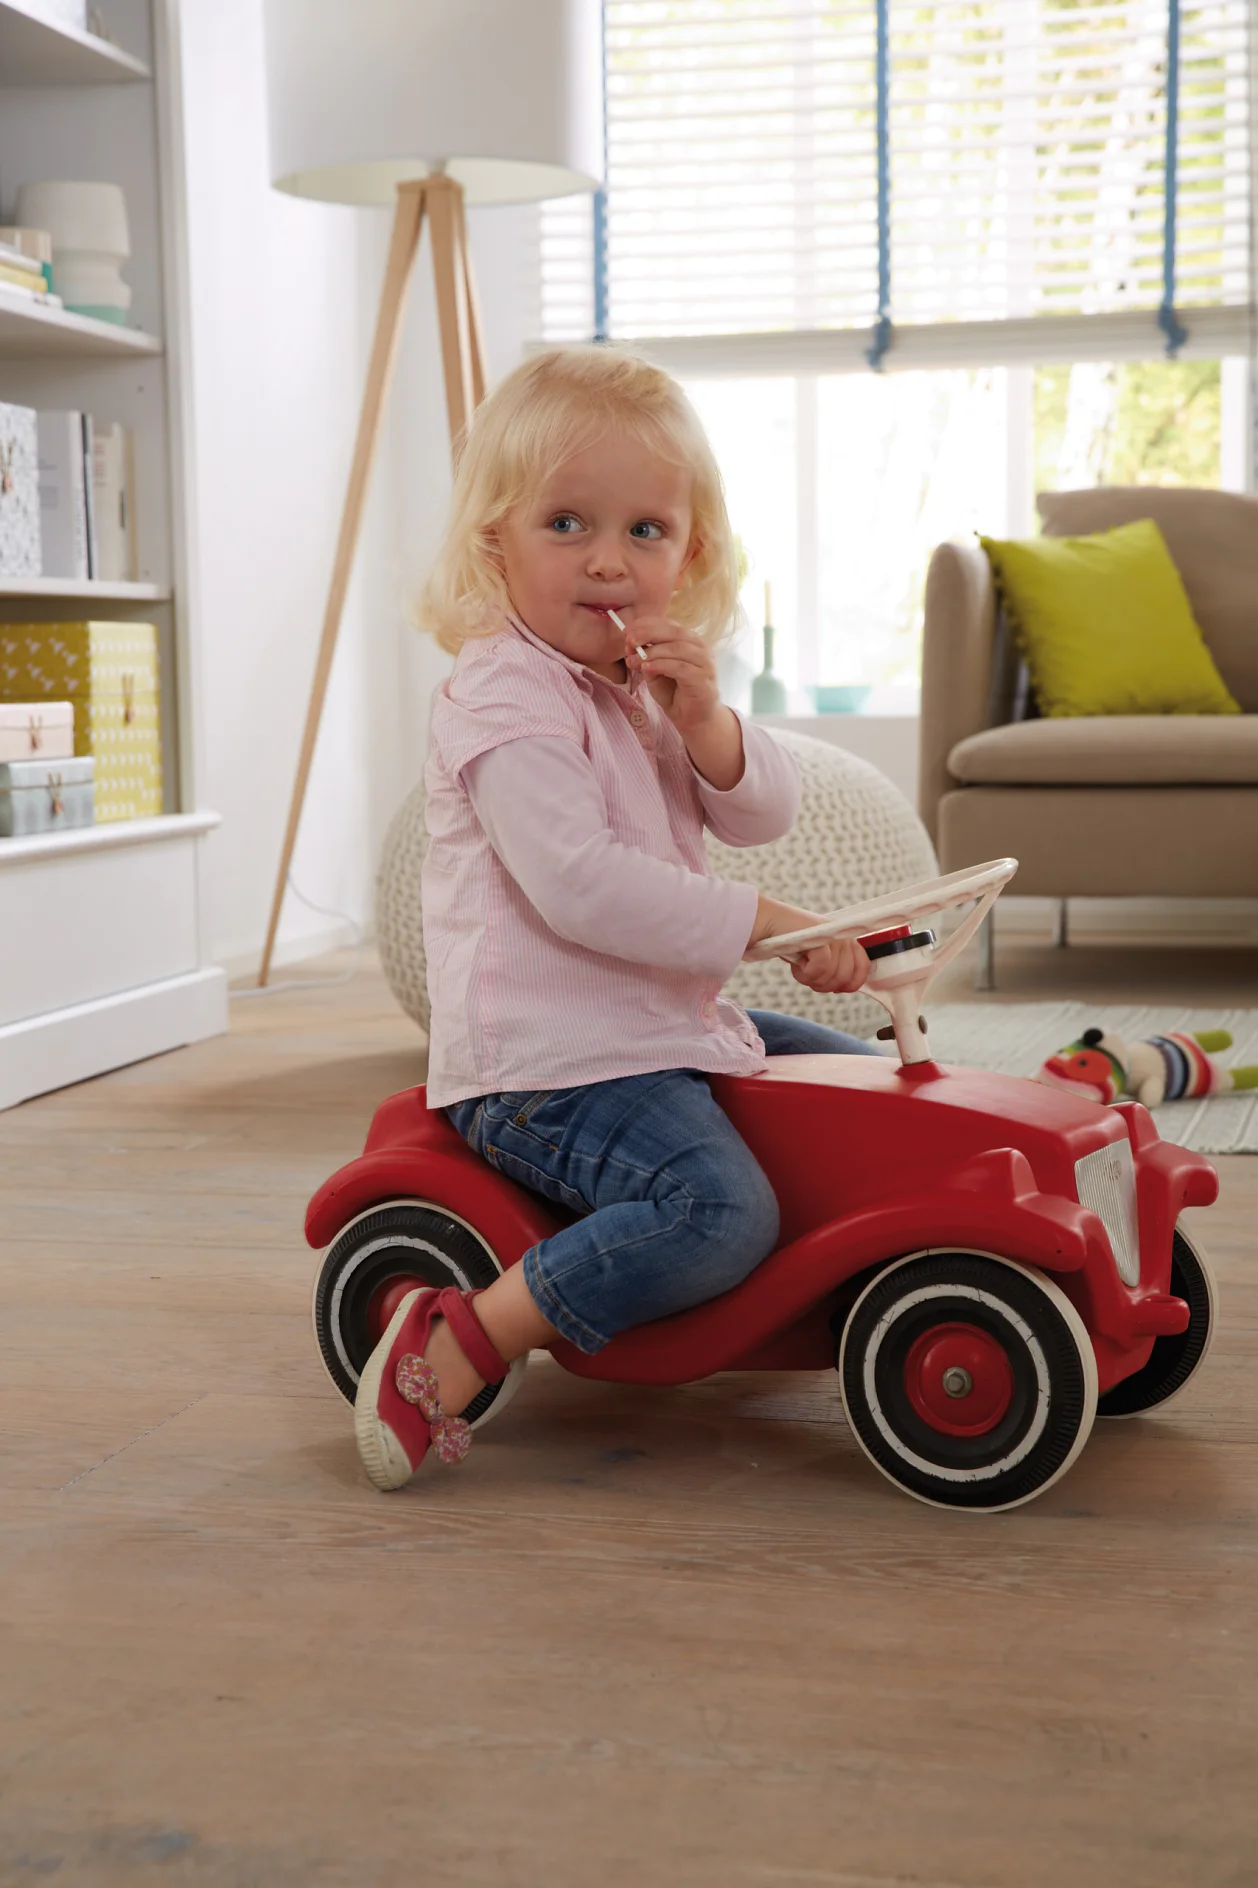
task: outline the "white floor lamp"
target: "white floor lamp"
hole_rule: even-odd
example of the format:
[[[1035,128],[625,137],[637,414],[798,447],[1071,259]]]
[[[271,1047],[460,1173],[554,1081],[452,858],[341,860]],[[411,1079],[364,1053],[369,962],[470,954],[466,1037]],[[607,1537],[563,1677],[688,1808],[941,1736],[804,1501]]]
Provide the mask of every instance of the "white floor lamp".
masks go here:
[[[344,204],[395,206],[392,235],[298,765],[259,975],[259,986],[267,983],[405,303],[425,218],[429,222],[451,448],[485,390],[480,325],[470,261],[464,204],[532,201],[597,188],[604,168],[601,0],[317,0],[265,0],[272,181],[289,194]]]

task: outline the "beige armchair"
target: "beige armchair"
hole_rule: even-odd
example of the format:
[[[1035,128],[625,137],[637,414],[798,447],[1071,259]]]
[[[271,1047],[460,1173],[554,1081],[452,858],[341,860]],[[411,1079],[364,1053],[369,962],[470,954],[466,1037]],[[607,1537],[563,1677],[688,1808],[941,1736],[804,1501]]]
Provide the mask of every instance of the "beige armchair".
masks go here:
[[[1014,892],[1058,900],[1057,942],[1066,942],[1065,901],[1072,897],[1258,897],[1258,499],[1202,489],[1102,488],[1040,495],[1037,501],[1046,534],[1082,535],[1150,517],[1159,524],[1220,673],[1245,712],[1240,716],[1165,716],[1014,719],[1016,660],[998,626],[995,592],[982,547],[948,543],[935,549],[926,583],[918,805],[945,873],[1003,854],[1021,860]],[[990,919],[980,940],[979,988],[993,986]]]

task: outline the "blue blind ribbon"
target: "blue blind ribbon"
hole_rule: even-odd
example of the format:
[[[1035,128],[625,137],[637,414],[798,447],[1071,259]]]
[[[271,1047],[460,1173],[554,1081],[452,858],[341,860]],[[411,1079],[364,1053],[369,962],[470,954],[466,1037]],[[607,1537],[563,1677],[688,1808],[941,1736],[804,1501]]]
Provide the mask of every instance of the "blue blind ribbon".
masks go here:
[[[876,157],[877,197],[878,295],[877,316],[866,358],[871,368],[878,372],[892,341],[891,302],[889,98],[889,0],[876,0]]]
[[[1180,0],[1168,0],[1166,82],[1166,117],[1164,183],[1163,293],[1157,316],[1158,326],[1166,337],[1166,355],[1173,358],[1188,337],[1188,332],[1177,319],[1174,305],[1176,282],[1176,221],[1180,27]]]
[[[607,229],[607,192],[605,187],[594,191],[593,203],[593,338],[595,342],[605,342],[609,339],[608,326],[608,252]]]

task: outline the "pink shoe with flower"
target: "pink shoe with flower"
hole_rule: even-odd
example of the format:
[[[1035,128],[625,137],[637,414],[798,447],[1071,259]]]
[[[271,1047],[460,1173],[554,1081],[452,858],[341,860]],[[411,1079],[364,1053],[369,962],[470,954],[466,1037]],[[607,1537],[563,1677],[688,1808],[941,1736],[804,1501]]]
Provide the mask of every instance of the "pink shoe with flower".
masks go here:
[[[510,1369],[486,1335],[470,1304],[479,1293],[447,1289],[417,1288],[402,1301],[363,1370],[355,1401],[356,1440],[361,1460],[371,1481],[384,1492],[400,1488],[411,1478],[431,1448],[445,1464],[460,1462],[471,1447],[471,1429],[461,1416],[447,1416],[440,1402],[437,1374],[423,1356],[433,1323],[443,1317],[472,1368],[487,1384],[501,1383]]]

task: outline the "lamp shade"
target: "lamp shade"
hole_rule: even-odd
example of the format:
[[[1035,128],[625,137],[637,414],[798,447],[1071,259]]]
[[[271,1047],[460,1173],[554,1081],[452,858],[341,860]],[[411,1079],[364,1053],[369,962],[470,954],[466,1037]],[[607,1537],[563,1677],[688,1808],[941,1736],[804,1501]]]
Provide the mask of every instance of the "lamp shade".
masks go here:
[[[290,194],[346,204],[392,204],[398,183],[442,167],[462,185],[471,203],[501,203],[534,200],[597,188],[603,177],[603,92],[600,0],[316,0],[265,0],[272,180]]]

